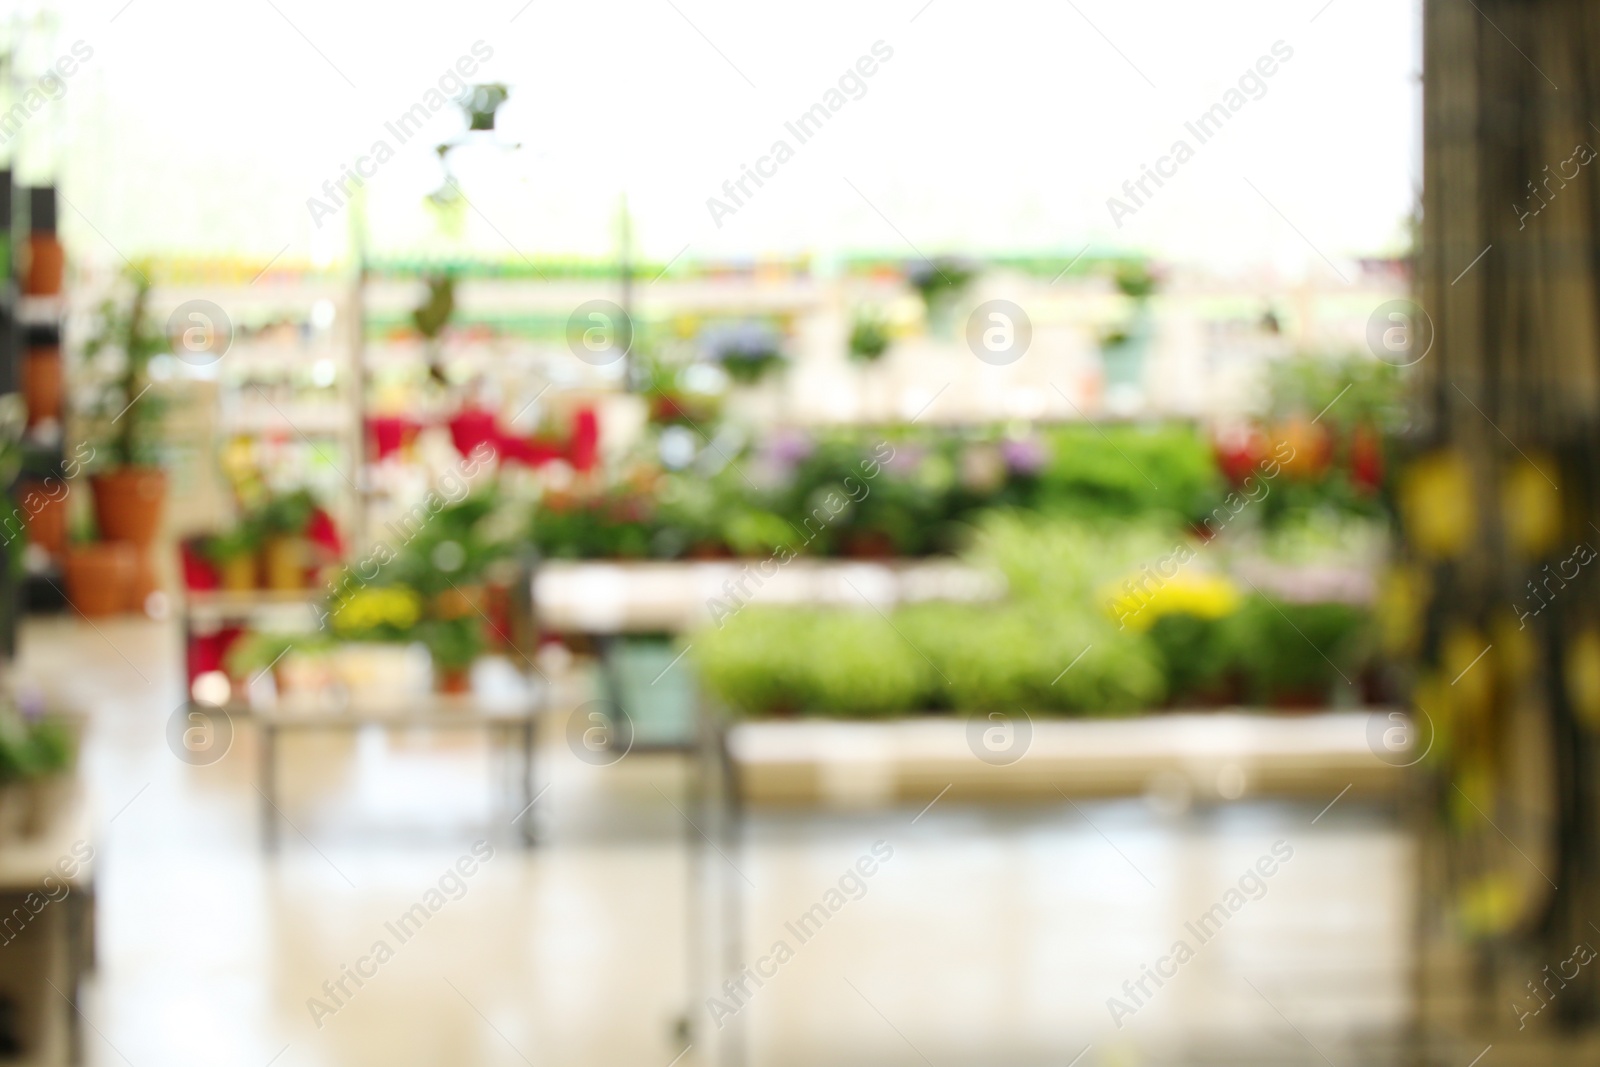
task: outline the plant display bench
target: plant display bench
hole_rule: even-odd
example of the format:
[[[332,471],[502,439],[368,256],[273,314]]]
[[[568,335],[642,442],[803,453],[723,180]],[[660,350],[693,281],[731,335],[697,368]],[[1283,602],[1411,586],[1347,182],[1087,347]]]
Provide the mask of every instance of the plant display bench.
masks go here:
[[[92,846],[87,804],[76,787],[38,835],[0,842],[0,956],[0,998],[9,1003],[8,1037],[14,1037],[21,1047],[3,1062],[29,1067],[81,1062],[81,1017],[75,1004],[80,978],[94,965]],[[62,875],[62,869],[75,871],[69,878]]]
[[[529,848],[536,842],[529,810],[535,798],[535,745],[537,722],[544,707],[543,689],[533,689],[514,699],[489,700],[475,695],[414,694],[387,701],[355,702],[340,709],[312,699],[287,698],[270,707],[243,712],[254,720],[259,730],[261,813],[264,846],[271,851],[277,847],[280,823],[286,820],[278,802],[278,778],[279,742],[282,735],[295,732],[356,731],[373,725],[393,733],[418,730],[482,730],[493,748],[515,755],[517,780],[521,786],[517,812],[508,821],[520,823],[522,842]]]

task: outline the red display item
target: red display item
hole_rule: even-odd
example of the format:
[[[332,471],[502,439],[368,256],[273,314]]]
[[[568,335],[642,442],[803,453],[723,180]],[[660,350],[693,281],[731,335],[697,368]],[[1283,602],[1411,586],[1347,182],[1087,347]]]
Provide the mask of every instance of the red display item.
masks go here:
[[[367,424],[376,459],[381,461],[398,452],[413,441],[422,428],[418,421],[402,416],[375,416],[368,419]]]
[[[461,411],[451,418],[448,424],[454,447],[464,457],[470,455],[483,444],[489,444],[497,453],[503,451],[501,444],[503,438],[498,428],[495,415],[491,412],[476,408],[469,408]]]
[[[581,472],[587,472],[595,466],[598,460],[599,422],[595,408],[586,406],[577,410],[574,417],[571,437],[568,448],[568,460],[574,469]]]
[[[314,545],[325,550],[335,559],[342,558],[344,550],[343,541],[336,524],[331,515],[323,508],[319,506],[312,511],[304,536]]]
[[[221,577],[216,567],[203,553],[201,549],[204,538],[187,538],[179,543],[179,549],[181,572],[185,588],[194,591],[206,591],[218,589],[221,585]]]

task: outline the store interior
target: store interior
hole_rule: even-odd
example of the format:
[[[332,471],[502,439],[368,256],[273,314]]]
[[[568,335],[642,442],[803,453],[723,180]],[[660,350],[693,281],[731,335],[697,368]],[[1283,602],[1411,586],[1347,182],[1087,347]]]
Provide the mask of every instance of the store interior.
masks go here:
[[[1595,3],[1450,0],[1159,5],[1159,18],[1107,3],[758,11],[714,1],[564,11],[518,0],[477,10],[110,0],[80,8],[35,0],[0,11],[0,476],[7,490],[0,627],[0,1064],[532,1064],[777,1065],[1584,1064],[1600,1049],[1600,632],[1591,544],[1600,536],[1600,228],[1586,184],[1600,104]]]

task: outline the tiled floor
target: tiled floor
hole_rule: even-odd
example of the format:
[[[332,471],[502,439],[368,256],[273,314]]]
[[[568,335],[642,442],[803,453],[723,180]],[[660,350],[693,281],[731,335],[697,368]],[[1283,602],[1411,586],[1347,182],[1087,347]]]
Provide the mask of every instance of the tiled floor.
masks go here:
[[[540,755],[548,791],[534,808],[549,841],[532,853],[518,849],[504,810],[490,807],[483,741],[470,735],[386,740],[381,734],[294,739],[283,757],[284,811],[297,828],[271,858],[260,850],[254,736],[242,727],[227,757],[208,768],[185,765],[166,747],[166,723],[179,701],[176,637],[170,625],[48,620],[25,630],[20,672],[93,716],[83,764],[98,815],[99,969],[85,991],[89,1063],[141,1067],[583,1064],[664,1067],[684,1048],[674,1025],[688,1008],[695,1045],[679,1063],[705,1063],[716,1029],[704,1000],[689,1008],[686,921],[691,830],[678,812],[688,779],[677,757],[636,754],[607,769],[579,763],[552,729]],[[782,940],[794,950],[733,1020],[750,1064],[1031,1064],[1130,1065],[1169,1063],[1373,1063],[1406,1014],[1411,905],[1409,846],[1385,814],[1344,800],[1314,823],[1320,805],[1244,803],[1167,818],[1138,801],[1009,809],[974,809],[947,798],[919,817],[917,808],[848,814],[755,816],[722,873],[742,889],[749,964]],[[486,833],[495,851],[404,944],[388,928]],[[1279,841],[1294,851],[1204,945],[1189,928]],[[804,943],[788,929],[880,840],[894,852]],[[328,1015],[307,1007],[382,940],[394,951]],[[1196,954],[1136,1003],[1121,988],[1183,939]],[[1115,995],[1138,1010],[1114,1023],[1107,1001]]]

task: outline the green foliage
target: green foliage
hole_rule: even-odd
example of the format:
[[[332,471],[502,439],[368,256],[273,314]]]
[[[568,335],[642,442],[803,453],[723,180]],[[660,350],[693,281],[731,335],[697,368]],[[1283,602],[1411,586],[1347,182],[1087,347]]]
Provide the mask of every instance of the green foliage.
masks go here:
[[[521,515],[507,516],[502,509],[499,496],[491,490],[475,492],[454,503],[447,503],[425,520],[408,541],[396,546],[396,558],[383,568],[385,581],[402,584],[428,597],[480,581],[491,564],[509,555],[520,532]]]
[[[1294,417],[1313,418],[1340,433],[1358,426],[1371,426],[1386,434],[1399,432],[1406,423],[1403,368],[1357,353],[1336,357],[1302,355],[1273,362],[1268,371],[1269,419],[1278,420]]]
[[[706,684],[734,707],[762,713],[806,712],[851,717],[868,717],[901,713],[916,705],[925,685],[926,664],[886,621],[871,612],[751,607],[719,630],[708,630],[697,638],[695,656]]]
[[[1252,596],[1227,622],[1249,693],[1256,700],[1271,701],[1286,698],[1315,698],[1327,695],[1336,683],[1356,680],[1372,648],[1371,615],[1362,608],[1340,603],[1288,603]]]
[[[260,528],[253,523],[241,522],[229,531],[207,537],[202,544],[202,552],[212,563],[223,564],[241,558],[254,555],[260,547]]]
[[[849,341],[849,355],[852,360],[865,363],[875,362],[888,350],[890,339],[886,324],[880,315],[861,311],[854,320]]]
[[[1051,433],[1052,459],[1041,476],[1035,504],[1048,513],[1091,518],[1134,518],[1164,512],[1189,523],[1202,517],[1225,492],[1209,442],[1198,428],[1179,424],[1152,426],[1082,424],[1059,428]]]
[[[297,537],[304,534],[318,505],[314,496],[307,490],[302,488],[290,492],[271,495],[247,517],[244,525],[253,528],[260,538],[285,537]]]
[[[159,324],[152,322],[148,310],[151,283],[147,271],[130,264],[122,279],[129,292],[125,304],[108,296],[97,309],[93,329],[83,348],[84,362],[91,371],[90,377],[99,387],[89,408],[83,413],[89,434],[102,446],[97,451],[101,459],[112,465],[158,466],[160,437],[166,404],[159,391],[150,389],[149,363],[153,356],[167,351],[170,345]]]
[[[310,634],[294,634],[260,631],[251,631],[239,637],[229,648],[226,657],[226,666],[232,677],[248,680],[258,673],[280,663],[292,652],[309,652],[329,647],[329,639],[321,632]]]
[[[1116,627],[1100,604],[1099,589],[1136,563],[1171,550],[1173,532],[1159,523],[1073,522],[1040,519],[1020,512],[998,512],[985,517],[967,557],[976,567],[1004,575],[1010,595],[1002,601],[975,603],[928,602],[897,608],[884,617],[866,611],[749,607],[693,638],[691,654],[709,691],[743,714],[813,714],[856,717],[950,709],[967,715],[1012,710],[1098,715],[1131,713],[1160,706],[1169,694],[1180,703],[1213,699],[1239,678],[1256,701],[1324,701],[1341,674],[1356,679],[1370,653],[1370,615],[1365,609],[1336,603],[1292,604],[1248,596],[1235,614],[1214,620],[1178,613],[1162,615],[1146,634]]]
[[[1147,633],[1160,657],[1171,695],[1180,703],[1203,699],[1216,693],[1238,667],[1238,651],[1234,629],[1227,620],[1212,619],[1182,612],[1161,615]]]
[[[419,333],[429,341],[436,340],[454,315],[455,307],[455,278],[448,274],[429,275],[425,280],[428,292],[427,297],[412,311],[412,322]]]
[[[76,753],[75,735],[69,724],[59,718],[47,717],[29,720],[8,709],[0,714],[0,782],[21,780],[65,772],[72,767]]]
[[[971,526],[995,508],[1020,508],[1078,520],[1152,520],[1175,528],[1203,517],[1226,493],[1206,437],[1188,425],[1098,427],[1077,423],[1018,438],[992,428],[956,432],[907,427],[879,430],[837,430],[810,435],[783,454],[775,441],[727,457],[707,451],[720,464],[709,471],[698,461],[687,470],[663,473],[645,488],[628,476],[582,496],[547,500],[536,509],[533,537],[542,553],[549,558],[676,558],[706,549],[760,556],[783,544],[805,555],[925,555],[958,551],[970,540]]]
[[[429,651],[435,665],[445,670],[459,670],[468,668],[484,652],[485,644],[481,621],[475,614],[453,619],[431,619],[419,624],[416,630]]]

